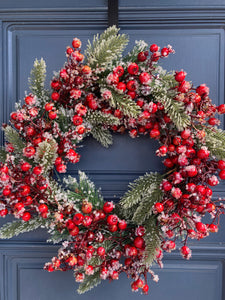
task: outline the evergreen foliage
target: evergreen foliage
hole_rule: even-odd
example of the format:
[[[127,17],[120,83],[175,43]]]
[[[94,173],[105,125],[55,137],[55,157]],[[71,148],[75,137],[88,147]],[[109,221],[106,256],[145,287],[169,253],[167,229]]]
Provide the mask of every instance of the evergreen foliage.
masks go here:
[[[129,40],[126,34],[118,34],[119,30],[116,26],[111,26],[113,27],[110,27],[100,35],[97,34],[94,38],[92,44],[91,44],[89,40],[87,47],[86,54],[85,52],[87,59],[87,63],[91,68],[102,67],[107,67],[113,60],[118,59],[123,51]]]
[[[205,138],[205,142],[207,147],[213,156],[214,155],[216,158],[221,159],[225,159],[225,134],[224,130],[220,129],[216,129],[215,127],[213,128],[205,128],[206,135]]]
[[[35,156],[35,161],[39,163],[42,167],[45,173],[52,169],[52,165],[54,165],[54,163],[57,157],[57,152],[58,146],[57,142],[53,139],[51,140],[46,140],[38,144],[38,145]]]
[[[124,115],[131,117],[136,117],[140,114],[141,110],[141,108],[137,105],[135,101],[132,100],[129,96],[122,94],[121,94],[114,89],[110,87],[103,84],[101,84],[102,90],[103,92],[105,88],[106,88],[111,91],[112,96],[111,97],[109,100],[111,106],[120,110],[122,111]]]
[[[151,266],[153,263],[155,259],[156,253],[156,249],[159,248],[160,248],[161,242],[160,237],[160,233],[158,228],[155,224],[155,220],[151,217],[145,222],[146,233],[144,237],[145,243],[145,262],[147,266]]]
[[[137,44],[134,47],[122,60],[124,63],[133,62],[137,59],[138,54],[143,51],[146,51],[148,47],[148,44],[146,43],[142,40],[134,42]]]
[[[186,113],[185,109],[184,104],[183,102],[179,102],[173,99],[175,95],[173,89],[173,87],[177,84],[174,82],[174,78],[172,74],[167,74],[163,76],[162,80],[156,80],[151,83],[152,93],[154,99],[159,102],[163,104],[164,108],[164,109],[167,114],[171,119],[179,131],[183,130],[185,128],[190,125],[190,116]]]
[[[91,133],[94,139],[95,139],[105,147],[107,148],[114,143],[113,142],[112,134],[109,132],[110,131],[102,126],[96,126],[91,129]]]
[[[42,99],[42,98],[46,93],[45,89],[44,91],[44,87],[46,76],[46,66],[45,62],[43,58],[42,58],[39,60],[35,59],[34,63],[33,68],[31,71],[30,76],[28,79],[29,85],[31,92],[39,98]]]
[[[6,160],[7,156],[7,152],[2,148],[0,148],[0,162],[3,162],[3,164]]]
[[[77,291],[80,294],[82,294],[90,290],[101,283],[100,273],[100,269],[93,274],[94,275],[87,276],[85,277],[83,282],[79,285],[79,287]]]
[[[66,179],[67,178],[64,178],[64,182],[67,186],[70,191],[69,195],[70,195],[76,199],[80,199],[79,200],[82,205],[82,200],[87,200],[92,203],[94,207],[100,207],[103,205],[104,201],[103,197],[101,196],[100,191],[96,188],[94,184],[87,176],[84,172],[78,171],[79,177],[79,181],[78,181],[74,178],[70,176]]]
[[[143,201],[143,196],[144,196],[149,193],[151,194],[151,192],[155,189],[157,185],[159,190],[159,185],[162,179],[162,175],[158,174],[160,173],[154,172],[156,173],[147,173],[143,176],[141,176],[132,183],[129,184],[129,189],[125,194],[121,200],[121,205],[125,213],[129,211],[128,210]]]
[[[22,140],[19,133],[9,125],[8,125],[4,128],[3,128],[5,135],[5,139],[10,143],[11,143],[14,148],[14,150],[15,152],[20,154],[23,153],[23,150],[25,146],[25,144]]]
[[[22,220],[15,221],[8,223],[4,224],[0,229],[0,238],[3,239],[9,239],[22,233],[32,231],[40,227],[46,227],[46,226],[49,221],[50,220],[46,219],[37,217],[25,222]]]
[[[113,126],[111,125],[118,125],[120,121],[119,120],[118,118],[110,114],[107,114],[100,111],[91,111],[89,110],[85,116],[85,120],[89,122],[91,125],[95,126],[100,124],[108,126],[107,125]]]

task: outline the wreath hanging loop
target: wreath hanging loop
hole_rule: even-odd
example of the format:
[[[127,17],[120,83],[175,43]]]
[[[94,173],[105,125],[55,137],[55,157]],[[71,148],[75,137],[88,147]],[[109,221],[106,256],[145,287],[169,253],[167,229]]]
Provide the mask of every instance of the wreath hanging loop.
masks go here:
[[[143,41],[137,42],[132,51],[123,57],[122,53],[128,42],[127,35],[119,34],[119,30],[113,25],[100,35],[95,36],[93,42],[88,45],[84,56],[81,52],[81,41],[75,37],[66,51],[67,61],[63,67],[51,80],[51,93],[44,88],[46,68],[44,60],[36,60],[29,81],[31,93],[25,96],[25,102],[17,104],[16,111],[10,114],[10,125],[3,124],[6,142],[0,153],[0,190],[0,214],[3,218],[10,213],[18,220],[5,224],[0,230],[1,238],[10,238],[21,233],[41,227],[47,228],[50,234],[50,241],[54,243],[63,242],[57,254],[44,268],[49,271],[62,270],[73,270],[76,281],[81,283],[77,292],[83,293],[98,284],[104,279],[115,280],[124,272],[132,279],[131,287],[133,291],[141,290],[144,294],[148,293],[147,273],[150,273],[153,280],[158,281],[158,276],[150,269],[154,261],[162,267],[163,251],[169,252],[175,249],[179,239],[181,256],[187,259],[191,258],[191,251],[187,244],[188,238],[201,239],[218,230],[219,216],[224,213],[223,200],[212,198],[212,187],[219,184],[219,179],[225,179],[225,132],[218,128],[220,121],[215,115],[225,113],[225,104],[215,106],[209,97],[209,88],[204,84],[195,88],[186,78],[186,74],[183,70],[175,72],[167,72],[158,65],[158,61],[175,52],[170,45],[161,49],[154,43],[150,47]],[[112,132],[122,133],[127,132],[133,139],[143,134],[159,141],[159,147],[155,154],[164,158],[163,162],[165,170],[164,174],[148,173],[135,180],[118,204],[104,201],[99,191],[83,172],[79,172],[79,180],[65,175],[62,182],[56,179],[57,173],[66,173],[67,162],[78,163],[80,159],[79,146],[86,136],[91,135],[105,147],[111,146],[113,139]],[[212,221],[206,225],[203,218],[209,213]]]

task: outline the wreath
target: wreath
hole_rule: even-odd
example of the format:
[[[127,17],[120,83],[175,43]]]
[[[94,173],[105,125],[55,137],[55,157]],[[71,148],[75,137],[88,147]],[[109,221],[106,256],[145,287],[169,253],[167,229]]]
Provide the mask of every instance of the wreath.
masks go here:
[[[46,68],[44,60],[35,60],[29,80],[31,93],[25,96],[25,103],[17,103],[15,112],[11,112],[10,125],[3,124],[6,143],[0,152],[0,216],[13,215],[17,220],[3,225],[0,230],[0,237],[4,239],[41,227],[47,228],[50,234],[49,242],[62,243],[57,255],[43,267],[50,272],[57,270],[64,271],[73,270],[76,282],[80,282],[78,292],[83,293],[106,279],[110,281],[119,279],[120,273],[126,273],[132,280],[131,287],[133,291],[141,290],[144,294],[148,293],[147,273],[150,273],[153,280],[158,282],[158,277],[150,268],[156,262],[162,267],[163,251],[170,252],[178,246],[183,257],[187,259],[191,258],[191,251],[187,244],[189,238],[198,240],[207,237],[210,232],[217,232],[220,215],[224,213],[225,206],[222,199],[214,199],[211,187],[219,185],[219,179],[225,179],[225,132],[217,127],[221,123],[215,114],[225,114],[225,104],[215,106],[209,97],[209,88],[203,84],[196,88],[187,80],[184,70],[168,73],[158,65],[158,61],[165,58],[174,51],[170,45],[161,49],[154,43],[150,47],[143,41],[137,42],[132,51],[122,58],[122,53],[128,42],[128,37],[124,34],[119,34],[116,27],[112,26],[100,35],[95,36],[92,43],[88,43],[85,57],[81,52],[81,41],[75,37],[66,51],[67,61],[61,70],[55,74],[51,82],[51,93],[44,88]],[[105,202],[99,191],[82,171],[76,179],[70,176],[59,177],[59,173],[66,173],[67,163],[77,163],[80,159],[79,148],[85,137],[91,135],[106,148],[112,143],[112,132],[121,133],[128,132],[132,139],[146,134],[160,143],[155,155],[166,158],[162,161],[166,169],[164,173],[148,173],[133,181],[119,203]],[[202,218],[208,214],[212,217],[210,223],[206,224]]]

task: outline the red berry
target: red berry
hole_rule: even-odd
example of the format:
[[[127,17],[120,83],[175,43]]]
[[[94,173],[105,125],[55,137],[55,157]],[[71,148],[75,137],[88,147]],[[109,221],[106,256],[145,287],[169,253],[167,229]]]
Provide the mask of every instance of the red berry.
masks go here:
[[[109,228],[110,232],[116,232],[118,229],[117,225],[109,225]]]
[[[191,85],[190,82],[183,80],[185,81],[180,82],[178,89],[178,91],[182,93],[186,93],[191,89]]]
[[[144,294],[148,294],[149,286],[146,284],[145,284],[142,289],[142,290]]]
[[[74,228],[75,226],[74,222],[70,219],[66,222],[66,226],[69,230]]]
[[[117,89],[118,89],[124,92],[126,91],[126,84],[123,82],[119,82],[117,85]]]
[[[30,191],[30,187],[28,185],[24,185],[20,187],[20,192],[22,196],[26,196],[29,195]]]
[[[56,92],[53,92],[51,96],[51,97],[53,101],[58,101],[60,97],[60,94]]]
[[[67,50],[66,51],[69,56],[73,51],[74,51],[71,47],[67,47]]]
[[[40,175],[41,174],[43,170],[41,166],[36,166],[35,168],[34,166],[33,173],[36,175]]]
[[[65,173],[66,171],[66,165],[62,164],[57,164],[56,166],[56,170],[60,173]]]
[[[73,218],[73,221],[75,225],[79,225],[82,224],[83,220],[84,220],[84,216],[80,213],[76,213]]]
[[[100,246],[99,248],[98,246],[97,253],[99,256],[104,256],[106,251],[105,252],[105,248]]]
[[[75,48],[80,48],[81,46],[81,42],[78,38],[74,38],[72,42],[72,46]]]
[[[209,157],[210,152],[206,149],[200,149],[199,151],[198,149],[197,156],[201,159],[205,159]]]
[[[152,77],[149,73],[145,72],[141,73],[139,76],[139,80],[141,83],[142,84],[146,85],[150,83],[152,78]]]
[[[8,210],[6,209],[1,209],[0,212],[0,216],[3,217],[4,217],[8,214]]]
[[[130,91],[135,91],[137,89],[137,85],[138,86],[136,81],[135,80],[131,80],[127,82],[126,88]]]
[[[185,246],[183,246],[183,248],[182,246],[180,250],[182,255],[186,258],[188,258],[188,257],[191,253],[191,251],[189,247]]]
[[[85,216],[83,222],[83,224],[85,227],[89,227],[90,226],[92,222],[92,218],[89,216]]]
[[[225,112],[225,104],[222,104],[218,106],[217,109],[218,113],[220,114],[224,114]]]
[[[70,235],[73,236],[77,236],[79,232],[79,230],[78,226],[74,226],[74,228],[69,230]]]
[[[103,206],[103,210],[105,213],[109,213],[114,209],[114,205],[113,202],[105,202]]]
[[[224,170],[225,168],[225,161],[223,160],[219,160],[218,163],[218,168],[222,170]]]
[[[152,52],[156,52],[160,49],[159,48],[157,44],[152,44],[150,47],[150,51]]]
[[[144,239],[141,237],[139,236],[135,238],[134,241],[134,246],[137,248],[142,249],[144,245]]]
[[[180,72],[176,72],[174,76],[176,81],[180,82],[184,81],[187,74],[185,73],[187,72],[181,71]]]
[[[141,52],[137,54],[139,55],[137,57],[138,61],[143,62],[147,59],[147,55],[145,55],[145,52]]]
[[[168,181],[163,181],[162,185],[162,189],[166,192],[171,190],[172,188],[172,184]]]
[[[219,174],[219,176],[223,181],[225,178],[225,170],[221,170]]]
[[[34,97],[35,96],[30,95],[25,98],[25,103],[28,105],[34,105],[36,101]]]
[[[127,224],[126,221],[122,220],[120,222],[119,220],[118,226],[120,230],[125,230],[127,228]]]
[[[39,212],[42,213],[47,213],[48,211],[48,206],[45,204],[40,204],[38,208]]]
[[[214,224],[210,224],[208,227],[209,231],[213,233],[218,232],[218,226]]]
[[[81,209],[83,213],[87,214],[91,213],[92,209],[93,208],[92,203],[85,201],[84,201],[82,205],[82,208]]]
[[[160,131],[157,129],[152,129],[150,132],[150,137],[152,138],[156,138],[160,136]]]
[[[211,186],[215,186],[219,184],[219,182],[218,178],[214,175],[212,176],[208,179],[208,184]]]
[[[16,203],[14,207],[17,212],[18,210],[18,212],[22,210],[24,207],[23,203],[19,202],[17,203]]]
[[[76,126],[78,126],[82,124],[83,122],[83,118],[81,116],[75,115],[74,114],[73,120],[73,124]]]
[[[127,70],[129,74],[133,75],[137,75],[137,74],[139,70],[139,68],[137,64],[136,63],[132,63],[129,65]]]
[[[167,57],[169,53],[169,49],[165,47],[163,49],[162,47],[161,54],[163,57]]]
[[[115,215],[109,215],[107,218],[107,223],[110,225],[116,225],[118,222],[118,217]]]
[[[117,75],[119,77],[121,77],[124,73],[124,68],[122,66],[118,66],[113,69],[113,73]]]
[[[56,119],[57,117],[57,113],[55,111],[51,111],[48,113],[48,117],[52,120]]]
[[[156,203],[155,203],[154,207],[157,212],[160,213],[164,210],[164,207],[162,203],[158,202]]]
[[[188,177],[193,177],[197,175],[198,173],[196,166],[192,165],[188,165],[190,166],[185,167],[185,171],[187,172]]]
[[[98,104],[96,100],[92,99],[94,100],[89,100],[87,104],[88,104],[88,107],[93,110],[96,110],[98,108]]]
[[[22,217],[23,221],[27,222],[28,221],[31,219],[31,214],[28,212],[24,212]]]
[[[29,147],[24,148],[23,152],[24,156],[25,156],[29,158],[33,157],[35,153],[36,152],[34,147],[30,146],[27,146]]]
[[[205,232],[206,234],[206,228],[205,224],[204,224],[201,222],[197,222],[196,225],[197,232],[198,230],[199,232],[204,234]]]
[[[29,163],[26,162],[21,165],[21,170],[25,172],[30,170],[31,166]]]
[[[201,84],[203,85],[198,86],[196,90],[197,93],[201,96],[209,95],[209,89],[205,84]]]
[[[7,187],[5,187],[2,191],[3,195],[7,197],[8,196],[11,194],[11,190]]]

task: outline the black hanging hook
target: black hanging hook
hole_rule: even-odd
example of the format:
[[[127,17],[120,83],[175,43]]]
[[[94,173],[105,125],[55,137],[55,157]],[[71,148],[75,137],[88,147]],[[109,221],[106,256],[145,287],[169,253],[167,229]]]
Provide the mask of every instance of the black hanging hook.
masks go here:
[[[108,25],[109,27],[115,25],[117,28],[118,26],[118,0],[108,0]]]

